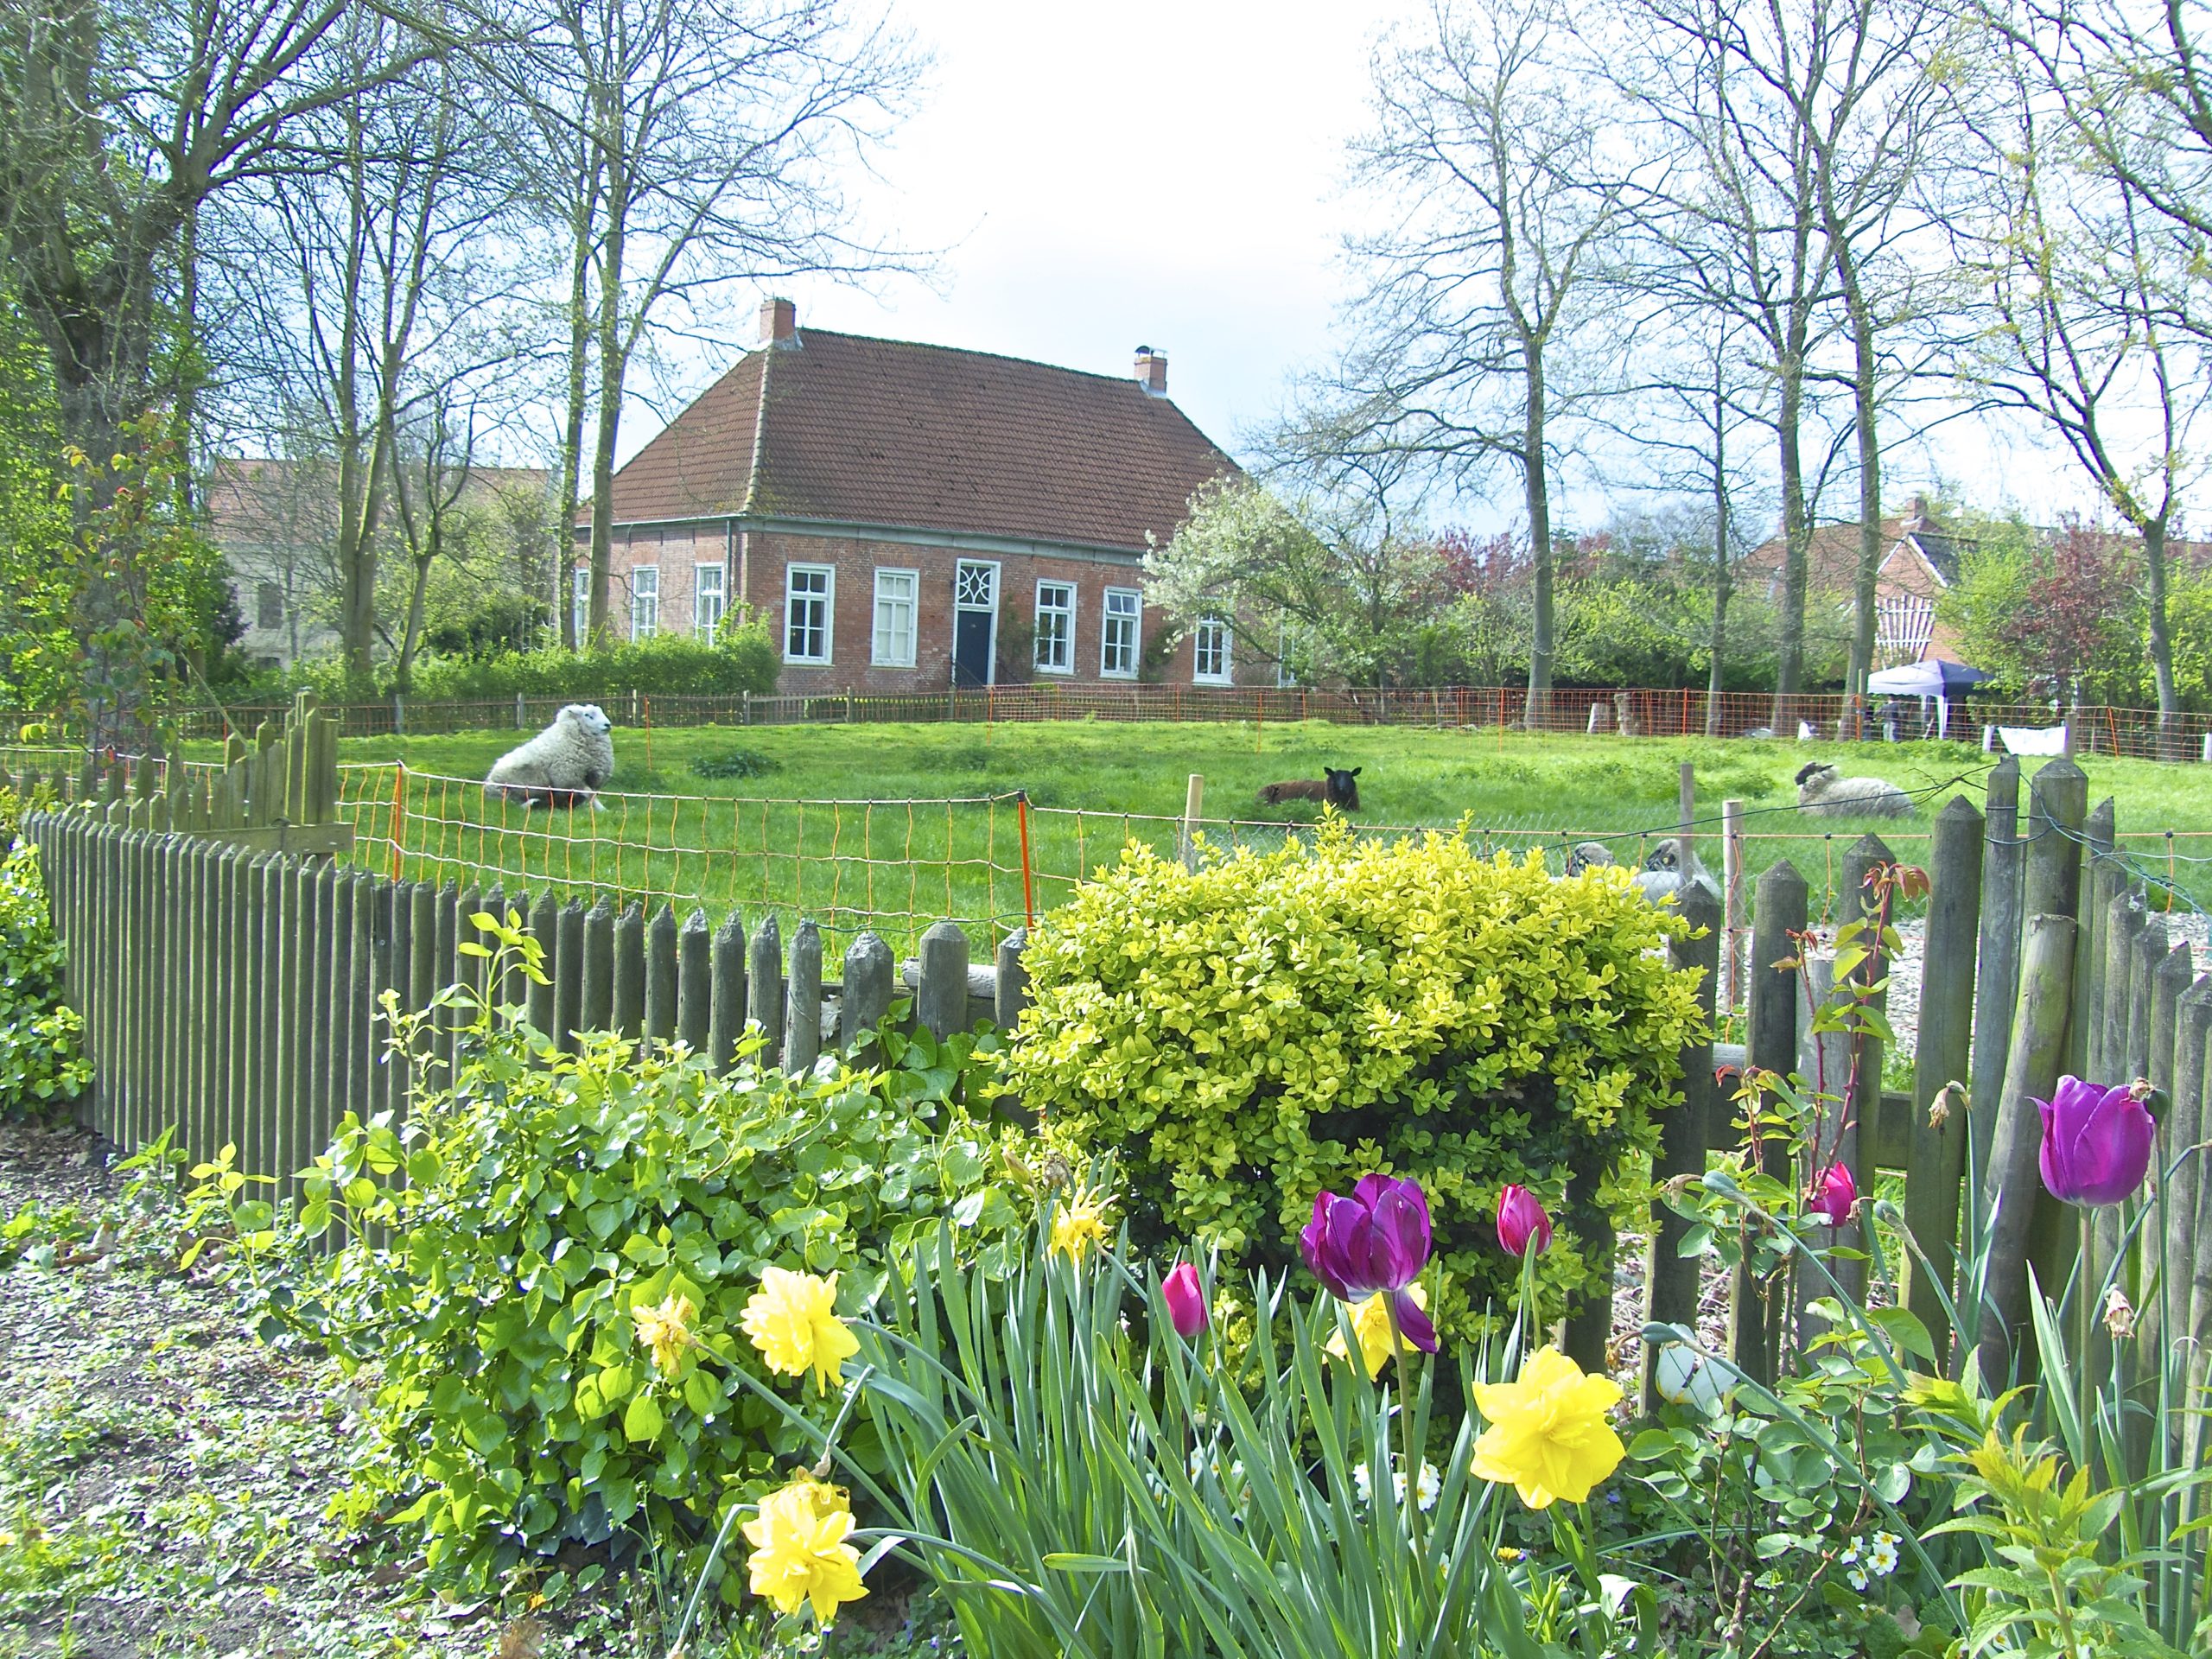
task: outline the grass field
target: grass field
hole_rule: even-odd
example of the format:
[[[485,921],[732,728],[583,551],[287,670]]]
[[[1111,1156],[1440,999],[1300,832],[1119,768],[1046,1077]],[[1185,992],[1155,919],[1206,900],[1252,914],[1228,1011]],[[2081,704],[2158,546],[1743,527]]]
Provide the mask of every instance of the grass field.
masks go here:
[[[1556,866],[1571,840],[1604,839],[1623,862],[1637,862],[1675,823],[1679,762],[1693,763],[1702,833],[1716,836],[1722,799],[1745,800],[1751,874],[1788,855],[1812,885],[1815,913],[1831,908],[1840,855],[1864,830],[1876,830],[1902,861],[1921,861],[1933,813],[1955,792],[1980,802],[1990,758],[1965,745],[1829,746],[1749,741],[1636,740],[1297,724],[1251,726],[1079,721],[1055,724],[762,727],[616,731],[618,771],[605,812],[523,812],[486,803],[474,782],[517,737],[509,730],[437,737],[348,740],[341,747],[362,862],[416,877],[655,901],[814,917],[836,935],[868,924],[902,944],[933,918],[966,922],[982,940],[1061,901],[1075,879],[1113,858],[1129,835],[1172,850],[1190,772],[1205,775],[1204,815],[1214,841],[1266,846],[1319,816],[1312,805],[1261,806],[1255,791],[1273,779],[1319,777],[1323,765],[1360,767],[1363,828],[1465,826],[1479,846],[1519,851],[1540,846]],[[2126,848],[2155,876],[2171,874],[2188,902],[2212,902],[2212,768],[2088,757],[2092,800],[2114,796]],[[1794,772],[1815,756],[1897,782],[1921,803],[1904,822],[1807,821],[1795,810]],[[1027,793],[1030,881],[1025,899],[1019,790]],[[1717,868],[1717,839],[1703,853]]]

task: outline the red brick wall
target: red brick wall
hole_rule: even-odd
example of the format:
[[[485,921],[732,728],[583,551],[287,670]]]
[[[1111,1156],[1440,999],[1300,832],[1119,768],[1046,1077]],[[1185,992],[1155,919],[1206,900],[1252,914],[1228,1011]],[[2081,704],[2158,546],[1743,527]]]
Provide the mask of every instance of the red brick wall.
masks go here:
[[[830,663],[826,665],[785,663],[779,686],[786,692],[936,690],[950,683],[955,568],[965,557],[986,558],[999,565],[999,627],[1001,682],[1122,683],[1100,674],[1105,589],[1142,586],[1139,564],[1013,554],[964,554],[957,550],[857,539],[753,531],[741,537],[728,582],[731,609],[742,604],[766,619],[779,652],[784,645],[787,567],[793,563],[827,566],[835,571]],[[695,567],[723,559],[727,520],[661,529],[614,529],[611,603],[619,637],[628,637],[632,573],[642,565],[657,565],[660,572],[660,631],[691,632]],[[873,660],[874,574],[880,569],[917,572],[917,639],[913,667],[878,666]],[[1010,662],[1011,635],[1033,638],[1039,581],[1068,582],[1077,589],[1071,673],[1029,669],[1030,652]],[[1274,683],[1274,667],[1232,642],[1231,669],[1237,683]],[[1193,683],[1194,643],[1185,637],[1153,677],[1167,683]],[[1147,602],[1141,616],[1145,643],[1151,645],[1170,620],[1157,607]]]

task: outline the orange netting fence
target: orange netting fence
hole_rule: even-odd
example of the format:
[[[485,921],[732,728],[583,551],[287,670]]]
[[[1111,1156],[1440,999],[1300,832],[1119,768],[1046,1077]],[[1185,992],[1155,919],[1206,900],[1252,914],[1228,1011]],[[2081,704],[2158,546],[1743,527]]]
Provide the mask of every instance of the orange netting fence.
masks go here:
[[[1313,720],[1352,724],[1513,728],[1629,736],[1796,736],[1807,726],[1818,736],[1914,739],[1937,736],[1993,746],[2003,729],[2049,733],[2066,726],[2075,753],[2195,762],[2212,759],[2212,713],[2181,712],[2162,726],[2156,710],[2096,705],[2056,709],[2048,702],[2010,703],[1979,696],[1956,696],[1940,708],[1934,700],[1890,699],[1877,715],[1838,692],[1796,696],[1783,705],[1769,692],[1708,693],[1688,689],[1567,688],[1553,690],[1532,721],[1526,687],[1469,687],[1377,690],[1051,683],[882,695],[840,692],[794,695],[659,696],[580,687],[569,696],[434,701],[403,697],[323,706],[344,736],[433,735],[493,728],[539,729],[568,702],[597,702],[620,725],[631,728],[902,722],[1023,722],[1055,720],[1284,722]],[[179,735],[194,741],[251,733],[264,718],[281,717],[288,705],[255,703],[177,710]],[[75,732],[68,717],[41,717],[54,736]]]

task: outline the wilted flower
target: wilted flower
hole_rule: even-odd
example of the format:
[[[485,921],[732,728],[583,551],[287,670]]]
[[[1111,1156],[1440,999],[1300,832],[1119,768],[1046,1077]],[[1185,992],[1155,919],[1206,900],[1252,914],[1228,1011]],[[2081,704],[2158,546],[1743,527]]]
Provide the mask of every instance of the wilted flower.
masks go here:
[[[2135,1333],[2135,1310],[2119,1287],[2115,1286],[2107,1290],[2101,1318],[2109,1333],[2115,1340],[2131,1338]]]
[[[1524,1186],[1508,1184],[1502,1192],[1497,1212],[1497,1229],[1500,1245],[1510,1255],[1521,1258],[1532,1251],[1539,1255],[1548,1249],[1552,1237],[1552,1223],[1542,1204]]]
[[[769,1599],[783,1615],[795,1614],[802,1605],[810,1604],[817,1624],[829,1624],[842,1603],[862,1599],[868,1593],[860,1579],[858,1551],[847,1541],[855,1522],[842,1491],[804,1477],[762,1500],[758,1517],[743,1524],[742,1530],[755,1549],[749,1560],[751,1592]]]
[[[1489,1424],[1476,1445],[1471,1472],[1482,1479],[1514,1484],[1524,1503],[1533,1509],[1544,1509],[1555,1501],[1584,1502],[1596,1485],[1612,1472],[1624,1454],[1624,1446],[1605,1418],[1607,1411],[1623,1397],[1621,1389],[1608,1377],[1586,1376],[1573,1360],[1548,1344],[1529,1357],[1515,1383],[1476,1383],[1476,1405]]]
[[[2039,1157],[2042,1176],[2050,1192],[2064,1202],[2090,1207],[2119,1204],[2139,1189],[2150,1166],[2156,1127],[2137,1090],[2122,1084],[2104,1089],[2069,1075],[2061,1078],[2053,1101],[2037,1101],[2044,1129]]]
[[[1408,1344],[1429,1353],[1437,1350],[1434,1329],[1420,1306],[1403,1293],[1426,1265],[1433,1233],[1426,1198],[1418,1182],[1373,1173],[1360,1179],[1351,1198],[1324,1191],[1316,1196],[1312,1219],[1300,1234],[1301,1252],[1309,1268],[1334,1296],[1347,1302],[1361,1302],[1379,1292],[1389,1294],[1401,1334]]]
[[[1086,1190],[1072,1192],[1056,1211],[1052,1226],[1047,1250],[1065,1255],[1072,1262],[1079,1262],[1093,1246],[1103,1244],[1107,1236],[1105,1219],[1108,1207],[1103,1197]]]
[[[1354,1337],[1359,1344],[1363,1375],[1372,1380],[1395,1352],[1390,1328],[1387,1293],[1377,1292],[1350,1310]],[[1341,1325],[1331,1334],[1325,1351],[1340,1360],[1350,1357]],[[1425,1311],[1428,1302],[1425,1288],[1418,1282],[1408,1287],[1403,1295],[1418,1309]]]
[[[835,1313],[837,1274],[822,1277],[771,1266],[764,1269],[762,1288],[749,1300],[741,1317],[741,1326],[772,1371],[796,1376],[812,1370],[818,1389],[842,1384],[842,1361],[857,1352],[859,1343]]]
[[[1816,1176],[1805,1203],[1807,1213],[1822,1217],[1830,1227],[1841,1227],[1848,1223],[1859,1195],[1850,1168],[1840,1162],[1832,1164]]]
[[[690,1297],[673,1294],[658,1306],[633,1307],[632,1319],[637,1339],[652,1351],[656,1367],[664,1376],[674,1376],[684,1348],[690,1344],[697,1309]]]
[[[1162,1281],[1161,1294],[1175,1331],[1186,1340],[1193,1338],[1207,1325],[1208,1318],[1204,1293],[1195,1267],[1189,1261],[1177,1263]]]

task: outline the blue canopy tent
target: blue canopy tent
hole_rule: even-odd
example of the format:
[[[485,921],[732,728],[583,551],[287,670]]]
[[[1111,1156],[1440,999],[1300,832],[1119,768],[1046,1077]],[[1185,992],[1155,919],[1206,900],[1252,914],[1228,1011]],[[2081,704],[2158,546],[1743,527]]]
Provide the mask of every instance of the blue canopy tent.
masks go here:
[[[1931,659],[1872,673],[1866,683],[1871,695],[1936,699],[1936,729],[1938,736],[1948,734],[1948,697],[1994,677],[1986,671],[1964,664],[1940,659]]]

